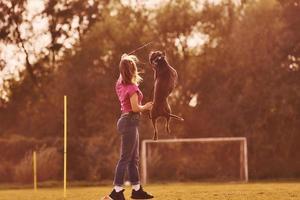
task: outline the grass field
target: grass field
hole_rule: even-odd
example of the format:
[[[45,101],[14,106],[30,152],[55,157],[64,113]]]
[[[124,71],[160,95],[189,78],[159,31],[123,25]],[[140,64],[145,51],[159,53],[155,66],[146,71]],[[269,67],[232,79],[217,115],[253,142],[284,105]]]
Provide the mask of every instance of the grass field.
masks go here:
[[[179,183],[177,184],[172,184],[150,185],[145,186],[146,190],[155,195],[155,199],[162,200],[226,200],[300,200],[300,183],[251,183],[247,184],[229,183],[211,183],[207,184],[203,183]],[[30,189],[22,189],[0,190],[0,200],[62,200],[63,190],[59,188],[52,188],[48,189],[40,189],[36,192]],[[109,193],[111,189],[110,185],[98,187],[83,187],[69,188],[67,192],[67,199],[74,200],[98,200],[103,196]],[[126,199],[129,199],[131,189],[127,186],[126,191]]]

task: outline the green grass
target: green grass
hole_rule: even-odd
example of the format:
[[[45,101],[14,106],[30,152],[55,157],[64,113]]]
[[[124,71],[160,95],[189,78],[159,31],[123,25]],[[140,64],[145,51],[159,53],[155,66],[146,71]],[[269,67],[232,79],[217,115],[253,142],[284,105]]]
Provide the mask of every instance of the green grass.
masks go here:
[[[189,183],[150,185],[145,186],[146,190],[154,194],[157,200],[202,200],[300,200],[300,183],[251,183],[247,184],[235,183]],[[63,190],[60,188],[43,188],[35,192],[31,189],[22,189],[0,190],[0,200],[63,200]],[[69,188],[67,192],[67,199],[74,200],[98,200],[111,191],[111,186],[100,186],[98,187],[79,187]],[[128,186],[125,191],[126,199],[129,199],[131,189]]]

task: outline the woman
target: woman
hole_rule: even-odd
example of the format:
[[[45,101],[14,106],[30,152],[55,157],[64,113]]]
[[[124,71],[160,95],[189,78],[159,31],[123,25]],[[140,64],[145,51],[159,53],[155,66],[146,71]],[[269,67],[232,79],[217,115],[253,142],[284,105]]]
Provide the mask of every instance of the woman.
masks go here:
[[[120,75],[116,85],[116,92],[120,101],[122,114],[118,121],[117,125],[118,131],[121,136],[121,149],[120,158],[116,167],[114,182],[114,188],[109,197],[114,200],[124,200],[124,190],[122,186],[124,182],[125,171],[128,169],[128,174],[132,187],[131,199],[151,199],[153,196],[144,191],[140,184],[139,173],[139,135],[138,128],[140,116],[140,112],[152,109],[152,102],[149,102],[143,105],[141,103],[143,95],[138,86],[138,85],[142,79],[138,74],[136,62],[137,62],[137,57],[132,55],[123,54],[119,66]]]

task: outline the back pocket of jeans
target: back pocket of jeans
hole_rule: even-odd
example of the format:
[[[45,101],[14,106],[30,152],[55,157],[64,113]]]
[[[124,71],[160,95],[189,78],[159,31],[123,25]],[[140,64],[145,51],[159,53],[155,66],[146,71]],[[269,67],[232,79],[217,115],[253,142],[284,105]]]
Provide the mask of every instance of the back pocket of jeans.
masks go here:
[[[123,117],[125,118],[120,118],[118,121],[117,126],[118,132],[124,134],[122,133],[133,132],[135,130],[138,124],[138,121],[131,118]]]
[[[123,133],[127,131],[125,130],[128,130],[130,126],[130,121],[128,119],[124,118],[120,118],[118,121],[117,125],[117,129],[119,133]]]

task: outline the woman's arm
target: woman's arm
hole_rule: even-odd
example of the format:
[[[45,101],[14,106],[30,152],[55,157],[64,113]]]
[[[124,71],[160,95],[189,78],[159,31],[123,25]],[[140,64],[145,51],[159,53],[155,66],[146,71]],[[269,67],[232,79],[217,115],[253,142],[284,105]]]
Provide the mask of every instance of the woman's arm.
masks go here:
[[[134,93],[130,98],[131,107],[133,112],[142,112],[146,110],[151,110],[152,106],[153,103],[151,102],[149,102],[144,105],[139,105],[138,102],[138,97],[137,93]]]

